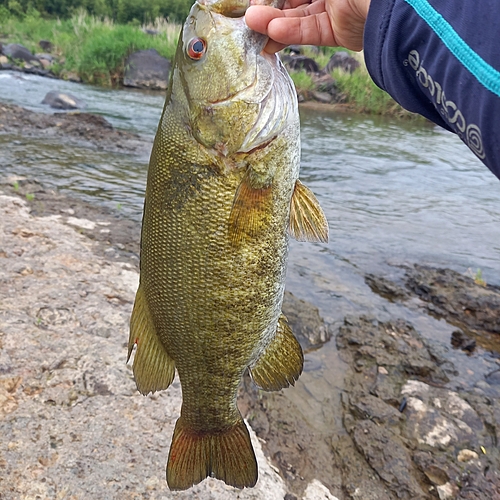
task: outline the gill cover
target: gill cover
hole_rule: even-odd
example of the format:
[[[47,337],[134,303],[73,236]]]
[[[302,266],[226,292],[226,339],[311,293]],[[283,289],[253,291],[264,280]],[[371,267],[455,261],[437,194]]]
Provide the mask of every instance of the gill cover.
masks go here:
[[[226,156],[239,152],[247,152],[265,143],[277,135],[285,127],[289,112],[287,104],[296,100],[295,91],[277,56],[261,53],[268,38],[247,28],[243,15],[250,0],[199,0],[192,8],[183,29],[176,59],[184,93],[189,110],[189,126],[194,137],[200,144],[220,155]]]

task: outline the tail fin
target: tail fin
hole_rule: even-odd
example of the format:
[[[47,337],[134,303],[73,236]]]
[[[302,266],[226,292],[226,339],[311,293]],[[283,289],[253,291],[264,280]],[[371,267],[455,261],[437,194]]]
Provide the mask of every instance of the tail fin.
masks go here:
[[[224,431],[216,433],[200,433],[189,429],[181,416],[176,422],[167,465],[167,482],[171,490],[185,490],[198,483],[209,476],[223,480],[227,484],[239,488],[252,487],[256,484],[258,473],[258,467],[247,427],[242,419],[232,427]]]

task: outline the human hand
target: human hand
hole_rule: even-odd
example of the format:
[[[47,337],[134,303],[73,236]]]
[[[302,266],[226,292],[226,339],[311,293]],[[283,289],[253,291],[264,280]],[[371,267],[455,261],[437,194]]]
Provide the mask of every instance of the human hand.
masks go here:
[[[328,46],[341,46],[351,50],[358,51],[363,48],[363,33],[370,2],[370,0],[287,0],[282,10],[266,6],[252,6],[246,11],[245,18],[248,26],[255,31],[268,35],[270,39],[265,49],[269,53],[277,52],[287,45],[292,44],[304,44]]]

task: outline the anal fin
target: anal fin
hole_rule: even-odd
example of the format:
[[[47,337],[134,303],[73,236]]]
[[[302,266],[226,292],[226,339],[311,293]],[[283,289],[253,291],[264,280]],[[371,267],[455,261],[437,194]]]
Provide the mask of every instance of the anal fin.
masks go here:
[[[165,389],[170,385],[174,378],[175,372],[175,364],[164,348],[157,334],[149,312],[144,294],[140,285],[139,287],[136,296],[130,323],[130,333],[129,338],[127,363],[130,358],[134,345],[137,345],[133,363],[133,371],[138,391],[145,395],[151,392]]]
[[[185,490],[200,482],[208,476],[212,476],[223,481],[227,484],[237,488],[252,487],[256,484],[258,475],[258,467],[247,427],[241,417],[232,427],[216,432],[201,432],[190,429],[182,416],[177,421],[175,427],[166,470],[167,482],[171,490]]]
[[[273,199],[272,184],[266,187],[256,188],[252,187],[250,181],[250,174],[246,173],[237,191],[236,191],[229,219],[228,231],[230,241],[234,244],[239,244],[246,238],[252,238],[258,236],[261,231],[268,225],[272,214],[272,205]]]
[[[292,197],[290,216],[290,225],[289,229],[290,235],[298,241],[321,242],[328,242],[329,234],[328,223],[326,217],[315,196],[311,190],[297,180]]]
[[[251,375],[254,381],[261,389],[269,391],[276,391],[294,384],[302,372],[304,359],[302,349],[290,328],[284,315],[281,315],[278,324],[275,337],[255,364],[250,370]]]

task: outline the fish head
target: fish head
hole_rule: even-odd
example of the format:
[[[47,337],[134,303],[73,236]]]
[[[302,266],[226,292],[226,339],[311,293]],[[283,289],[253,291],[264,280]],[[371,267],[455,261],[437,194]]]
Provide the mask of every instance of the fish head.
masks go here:
[[[225,157],[236,152],[247,152],[271,139],[284,125],[288,111],[285,103],[296,98],[294,89],[277,56],[264,53],[263,49],[267,41],[267,37],[248,28],[245,22],[244,15],[251,2],[272,5],[276,5],[284,0],[198,0],[193,6],[183,28],[177,50],[174,67],[177,76],[173,80],[172,98],[179,94],[187,110],[186,117],[191,134],[199,144]]]

